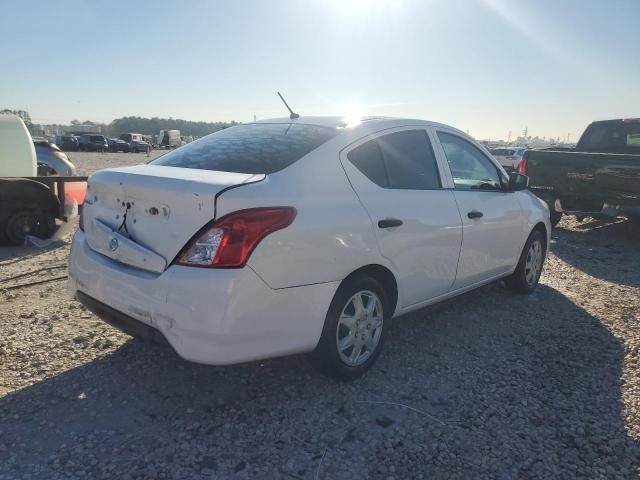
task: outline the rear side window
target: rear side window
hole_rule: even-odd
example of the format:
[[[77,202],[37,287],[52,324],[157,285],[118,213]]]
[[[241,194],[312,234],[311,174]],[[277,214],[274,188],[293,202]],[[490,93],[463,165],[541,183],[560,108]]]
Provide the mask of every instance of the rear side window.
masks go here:
[[[366,176],[372,181],[383,188],[398,189],[415,189],[420,190],[439,189],[441,185],[434,155],[428,136],[424,130],[412,130],[388,134],[365,143],[348,153],[347,158]]]
[[[229,128],[212,134],[181,147],[155,160],[150,164],[187,168],[256,174],[269,174],[284,169],[341,132],[337,129],[303,124],[265,124],[247,124]]]
[[[510,149],[495,149],[491,152],[495,155],[498,156],[511,156],[515,154],[515,151]]]
[[[382,155],[381,149],[376,141],[368,141],[349,152],[347,156],[350,162],[354,164],[359,170],[373,182],[382,187],[388,188],[388,181],[387,174]]]

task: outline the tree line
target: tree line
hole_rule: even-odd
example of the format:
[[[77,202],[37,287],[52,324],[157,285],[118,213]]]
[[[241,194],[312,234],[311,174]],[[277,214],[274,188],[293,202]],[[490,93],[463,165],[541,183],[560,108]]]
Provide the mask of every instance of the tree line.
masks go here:
[[[148,135],[156,134],[161,130],[180,130],[182,136],[187,135],[195,137],[201,137],[209,134],[238,124],[236,121],[226,122],[197,122],[180,119],[167,118],[169,119],[155,117],[151,118],[146,118],[134,116],[129,116],[116,119],[111,122],[107,125],[103,126],[103,130],[109,135],[115,136],[124,132],[133,132]]]
[[[158,118],[160,117],[147,118],[136,116],[129,116],[115,119],[108,124],[86,120],[83,122],[76,120],[70,121],[70,127],[81,125],[93,125],[100,127],[100,131],[107,136],[117,136],[121,133],[125,133],[129,132],[147,135],[158,134],[160,130],[180,130],[182,136],[186,136],[201,137],[209,134],[238,124],[239,123],[234,121],[228,122],[198,122],[171,118]],[[28,112],[21,110],[1,109],[0,114],[15,114],[22,118],[26,125],[31,131],[32,121]]]
[[[26,126],[30,129],[32,125],[31,117],[30,117],[29,113],[23,110],[16,110],[6,109],[7,108],[0,110],[0,114],[11,114],[16,115],[22,119]]]

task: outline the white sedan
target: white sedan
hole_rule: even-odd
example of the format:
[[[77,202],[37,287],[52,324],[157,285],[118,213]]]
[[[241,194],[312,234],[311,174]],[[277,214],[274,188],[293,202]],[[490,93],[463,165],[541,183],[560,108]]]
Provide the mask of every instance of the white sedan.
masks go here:
[[[209,135],[144,165],[98,171],[91,176],[80,230],[75,235],[71,251],[69,287],[73,295],[104,320],[130,334],[167,341],[182,358],[195,362],[222,365],[310,351],[313,363],[332,376],[346,380],[361,375],[375,362],[383,345],[388,323],[395,317],[503,278],[512,290],[529,294],[537,285],[549,243],[550,228],[548,207],[527,190],[527,176],[506,173],[486,150],[463,132],[445,125],[420,120],[372,118],[349,124],[337,117],[299,117],[244,124]]]
[[[505,148],[497,148],[490,151],[496,159],[508,173],[519,169],[519,165],[527,148],[523,147],[509,147]]]

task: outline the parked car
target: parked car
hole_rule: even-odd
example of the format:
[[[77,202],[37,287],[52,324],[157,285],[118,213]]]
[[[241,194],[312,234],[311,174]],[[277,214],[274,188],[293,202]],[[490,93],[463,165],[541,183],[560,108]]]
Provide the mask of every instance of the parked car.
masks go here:
[[[615,216],[621,214],[640,219],[640,119],[618,119],[593,122],[586,129],[575,148],[536,150],[527,150],[519,166],[519,171],[531,176],[531,190],[548,203],[551,211],[551,220],[554,227],[564,214],[574,214],[580,219],[587,215]]]
[[[499,148],[495,148],[490,151],[507,172],[510,173],[516,170],[527,148],[525,147],[504,147]]]
[[[64,151],[78,151],[79,147],[79,138],[73,135],[57,135],[54,139],[53,143],[55,143],[58,147]]]
[[[160,130],[158,137],[158,144],[160,148],[169,149],[173,149],[181,146],[182,142],[180,130]]]
[[[107,140],[105,136],[100,134],[95,134],[84,134],[79,137],[80,138],[79,149],[83,151],[94,151],[104,152],[108,150],[109,146]]]
[[[33,138],[37,159],[37,163],[45,165],[49,167],[49,169],[41,169],[42,171],[46,170],[49,175],[72,176],[76,176],[76,169],[67,156],[57,145],[41,138]]]
[[[129,145],[126,141],[116,138],[109,138],[107,139],[109,151],[114,152],[129,152]]]
[[[390,320],[394,317],[500,279],[517,292],[530,293],[537,285],[550,238],[549,212],[545,204],[527,190],[527,178],[515,172],[509,177],[488,151],[463,132],[439,123],[399,119],[367,119],[351,125],[336,117],[299,117],[244,124],[216,132],[143,165],[103,170],[91,175],[81,230],[75,234],[69,264],[69,290],[92,311],[125,332],[167,341],[184,359],[207,364],[228,364],[308,351],[315,365],[337,378],[352,379],[365,372],[379,356]]]
[[[148,143],[144,141],[138,141],[134,140],[130,142],[129,143],[129,151],[133,152],[134,153],[139,153],[143,152],[147,153],[151,151],[151,145]]]
[[[18,116],[2,114],[0,118],[0,241],[5,241],[17,245],[22,245],[27,234],[46,239],[57,230],[60,222],[67,221],[70,213],[66,208],[67,200],[71,201],[71,196],[65,186],[68,180],[57,176],[37,177],[38,168],[53,171],[51,166],[40,162],[36,154],[36,150],[49,149],[60,152],[57,148],[44,147],[38,139],[35,144],[24,122]],[[81,204],[85,193],[81,190],[77,204]],[[55,165],[59,166],[60,158],[54,155]]]
[[[121,133],[119,137],[122,140],[128,143],[134,141],[144,141],[144,135],[143,135],[139,133]]]

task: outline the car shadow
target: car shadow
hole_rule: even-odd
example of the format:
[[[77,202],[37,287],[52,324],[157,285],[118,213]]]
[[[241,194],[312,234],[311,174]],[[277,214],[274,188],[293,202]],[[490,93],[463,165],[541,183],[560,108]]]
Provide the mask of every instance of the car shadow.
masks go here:
[[[543,285],[529,297],[506,294],[502,285],[494,284],[444,303],[409,314],[390,325],[384,352],[371,372],[352,383],[336,383],[314,372],[300,356],[228,367],[210,367],[183,362],[167,348],[132,340],[105,356],[0,398],[0,477],[15,478],[28,471],[35,478],[95,478],[104,473],[107,478],[156,478],[162,472],[165,478],[279,478],[316,479],[387,478],[394,470],[396,478],[445,478],[455,471],[459,478],[541,478],[613,477],[609,469],[631,479],[640,465],[640,446],[626,433],[621,396],[624,349],[619,340],[595,318],[554,289]]]
[[[30,258],[34,258],[65,246],[65,241],[59,240],[42,247],[30,246],[16,246],[4,244],[0,242],[0,267],[14,264]]]
[[[635,287],[640,287],[640,255],[636,255],[640,238],[640,225],[622,218],[610,219],[599,219],[587,218],[583,223],[574,222],[569,229],[562,228],[562,222],[559,228],[553,230],[551,251],[562,260],[593,277],[623,285]]]

